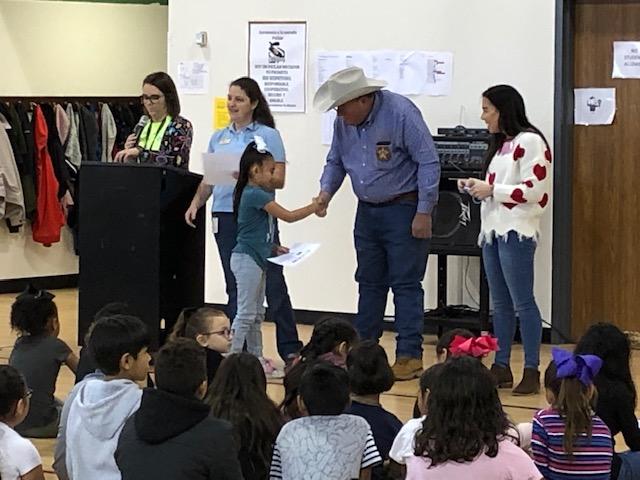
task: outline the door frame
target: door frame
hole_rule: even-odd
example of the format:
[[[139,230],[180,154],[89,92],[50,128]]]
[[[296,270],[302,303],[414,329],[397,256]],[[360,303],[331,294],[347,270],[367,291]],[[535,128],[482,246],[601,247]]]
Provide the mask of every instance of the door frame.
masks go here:
[[[555,11],[554,107],[554,156],[553,181],[554,190],[552,230],[552,321],[551,340],[553,344],[565,341],[562,334],[567,335],[571,338],[572,324],[572,188],[573,162],[573,70],[574,50],[573,45],[575,10],[575,0],[556,0]]]

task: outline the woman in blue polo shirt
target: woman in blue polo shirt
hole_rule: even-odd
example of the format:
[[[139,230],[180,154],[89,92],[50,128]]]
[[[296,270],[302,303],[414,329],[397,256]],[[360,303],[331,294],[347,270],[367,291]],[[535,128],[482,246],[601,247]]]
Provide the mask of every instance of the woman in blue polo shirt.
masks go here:
[[[256,81],[248,77],[241,77],[230,84],[227,100],[227,106],[231,122],[227,127],[214,132],[209,143],[208,152],[236,153],[240,157],[249,143],[253,141],[255,136],[262,137],[277,164],[274,174],[274,188],[279,189],[283,188],[285,183],[286,161],[285,151],[280,134],[275,128],[275,123],[268,104]],[[230,267],[231,253],[236,244],[237,225],[233,215],[233,186],[213,186],[201,183],[185,215],[186,222],[192,226],[198,209],[203,206],[213,191],[213,228],[224,272],[228,300],[227,315],[231,320],[235,317],[237,306],[236,282]],[[290,299],[284,277],[282,267],[269,263],[266,280],[266,297],[272,319],[275,321],[278,353],[286,363],[290,362],[303,346],[298,337]],[[276,223],[275,234],[275,242],[279,244],[279,235]]]

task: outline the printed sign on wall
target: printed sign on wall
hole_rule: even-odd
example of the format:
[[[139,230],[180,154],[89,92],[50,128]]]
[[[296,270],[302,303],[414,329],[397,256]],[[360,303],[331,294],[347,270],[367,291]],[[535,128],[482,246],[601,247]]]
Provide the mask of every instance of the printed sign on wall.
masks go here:
[[[306,22],[285,22],[279,23],[249,22],[249,76],[258,82],[273,112],[305,112],[306,46]]]
[[[612,78],[640,78],[640,41],[616,41],[614,44],[614,52]]]
[[[616,88],[576,88],[574,91],[574,123],[577,125],[607,125],[612,124],[615,116],[616,108]]]

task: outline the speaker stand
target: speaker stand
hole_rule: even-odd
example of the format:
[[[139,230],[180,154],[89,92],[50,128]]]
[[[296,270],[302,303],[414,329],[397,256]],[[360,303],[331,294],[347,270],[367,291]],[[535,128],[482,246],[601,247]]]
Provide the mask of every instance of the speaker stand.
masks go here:
[[[489,290],[483,263],[481,260],[480,264],[479,287],[479,310],[466,309],[447,305],[448,254],[442,253],[436,254],[437,262],[437,309],[425,312],[425,322],[437,326],[438,337],[446,330],[454,328],[465,328],[482,332],[488,332],[490,329],[489,312]],[[478,249],[478,253],[474,252],[469,252],[467,256],[482,257]]]

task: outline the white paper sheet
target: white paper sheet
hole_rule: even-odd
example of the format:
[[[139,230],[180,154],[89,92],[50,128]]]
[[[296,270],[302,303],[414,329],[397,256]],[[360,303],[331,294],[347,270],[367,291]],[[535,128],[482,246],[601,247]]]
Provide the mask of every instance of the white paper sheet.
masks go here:
[[[209,185],[236,185],[236,180],[234,177],[238,171],[241,154],[235,154],[215,152],[213,153],[202,153],[202,159],[204,170],[204,182]]]
[[[178,83],[177,88],[180,93],[185,94],[198,94],[200,95],[209,93],[209,62],[189,61],[183,61],[178,64]]]
[[[613,46],[614,52],[612,78],[640,78],[640,41],[615,41]]]
[[[318,51],[316,58],[316,90],[334,73],[347,67],[346,58],[346,53],[339,51],[328,52],[326,51]]]
[[[320,247],[320,243],[296,243],[290,248],[289,253],[274,257],[268,258],[268,261],[281,266],[296,266],[298,265],[307,259]]]
[[[322,114],[322,120],[321,118],[322,126],[321,141],[323,145],[331,145],[333,137],[334,123],[337,115],[335,110],[331,110]]]
[[[372,52],[362,51],[346,51],[344,57],[345,55],[345,68],[354,66],[362,69],[367,77],[374,77],[375,73],[374,64],[374,60]]]
[[[453,54],[450,52],[424,52],[427,62],[427,81],[423,93],[430,96],[446,96],[451,95],[453,84]]]
[[[394,92],[398,92],[400,77],[400,70],[401,52],[392,50],[385,50],[381,51],[373,51],[374,67],[374,73],[373,77],[376,79],[384,80],[388,83],[386,88]]]
[[[417,95],[423,93],[426,88],[428,80],[428,71],[429,59],[424,51],[410,51],[404,52],[399,56],[397,93],[405,95]]]
[[[574,91],[574,123],[577,125],[608,125],[612,123],[614,119],[616,110],[616,88],[576,88]]]

